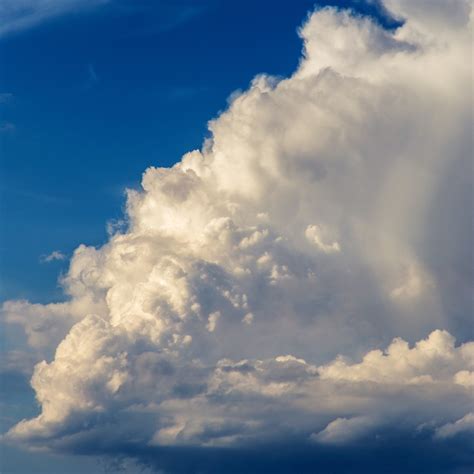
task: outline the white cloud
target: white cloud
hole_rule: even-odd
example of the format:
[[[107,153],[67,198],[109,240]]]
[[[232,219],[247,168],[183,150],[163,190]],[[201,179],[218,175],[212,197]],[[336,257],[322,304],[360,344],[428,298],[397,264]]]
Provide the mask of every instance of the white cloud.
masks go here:
[[[150,168],[143,173],[142,190],[127,193],[127,229],[112,229],[109,241],[99,249],[80,245],[62,282],[68,301],[46,305],[9,301],[2,308],[7,322],[23,325],[31,346],[41,349],[56,347],[55,356],[37,365],[31,382],[43,410],[37,418],[22,421],[8,433],[9,440],[59,450],[100,438],[146,446],[157,445],[240,446],[296,434],[317,443],[347,443],[402,429],[416,435],[419,426],[430,426],[433,436],[467,416],[472,404],[473,343],[467,342],[472,323],[464,319],[473,302],[465,297],[472,275],[464,268],[471,249],[462,198],[469,195],[470,179],[451,182],[452,170],[469,177],[472,121],[471,71],[464,58],[471,44],[469,18],[456,8],[440,30],[435,27],[443,17],[435,5],[425,19],[403,1],[393,1],[386,7],[407,20],[396,32],[388,32],[367,20],[328,8],[312,14],[301,31],[306,53],[294,75],[282,81],[259,75],[245,92],[233,98],[228,109],[209,124],[212,135],[201,150],[188,153],[172,168]]]
[[[340,247],[338,242],[336,241],[329,243],[324,242],[321,236],[321,230],[319,226],[315,225],[310,225],[305,229],[305,234],[308,240],[311,242],[324,253],[329,253],[340,252]]]
[[[32,348],[45,351],[53,351],[57,345],[65,336],[74,324],[81,320],[83,317],[91,312],[95,314],[103,314],[107,311],[105,302],[94,295],[86,294],[86,295],[75,297],[71,302],[57,303],[53,303],[45,305],[39,304],[32,304],[24,300],[8,301],[2,304],[2,317],[9,324],[14,324],[22,327],[27,337],[28,343]]]
[[[340,380],[356,382],[367,381],[379,383],[405,383],[409,384],[426,383],[433,381],[433,377],[443,376],[445,370],[449,367],[451,382],[463,384],[465,378],[456,373],[451,373],[453,366],[461,369],[474,367],[474,342],[465,343],[459,350],[455,348],[454,339],[448,332],[436,330],[431,333],[427,339],[417,342],[414,347],[410,349],[408,343],[400,338],[396,339],[390,344],[385,353],[379,350],[374,350],[367,353],[360,364],[351,364],[340,358],[332,363],[320,368],[320,374],[323,379]]]
[[[20,422],[8,435],[14,439],[41,445],[61,446],[62,437],[80,433],[85,422],[90,433],[101,430],[101,420],[124,418],[129,425],[125,437],[135,436],[144,415],[153,422],[140,430],[141,442],[162,445],[188,445],[219,446],[233,444],[250,444],[259,439],[299,432],[308,432],[308,438],[317,443],[342,444],[375,434],[392,423],[401,423],[414,433],[424,421],[455,419],[468,411],[472,403],[472,394],[469,388],[457,384],[454,379],[459,367],[474,367],[473,343],[456,347],[450,334],[435,332],[410,350],[404,341],[395,340],[385,352],[373,351],[366,354],[360,364],[347,365],[338,359],[319,367],[290,355],[263,360],[242,360],[220,359],[213,368],[205,367],[195,361],[183,361],[177,352],[183,345],[182,341],[174,341],[174,351],[162,353],[150,350],[138,351],[139,341],[130,341],[130,334],[100,318],[89,316],[76,325],[58,347],[53,363],[42,362],[36,366],[31,383],[44,410],[38,418]],[[462,421],[442,425],[433,433],[438,439],[461,431],[471,423],[468,417]]]
[[[42,255],[40,258],[40,262],[43,263],[49,263],[53,261],[61,261],[67,259],[66,255],[62,252],[58,250],[56,250],[46,255]]]

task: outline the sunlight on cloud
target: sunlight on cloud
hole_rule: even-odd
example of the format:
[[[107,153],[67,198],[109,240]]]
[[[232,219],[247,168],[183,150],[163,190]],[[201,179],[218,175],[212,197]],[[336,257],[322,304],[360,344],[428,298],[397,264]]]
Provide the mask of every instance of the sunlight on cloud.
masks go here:
[[[6,435],[12,441],[59,451],[99,440],[145,446],[246,446],[298,434],[312,443],[341,445],[402,429],[414,436],[428,425],[431,438],[439,440],[472,430],[472,372],[474,368],[474,343],[470,342],[472,301],[455,281],[469,283],[467,273],[456,263],[470,258],[471,249],[460,246],[451,234],[472,232],[459,203],[467,191],[448,179],[470,169],[471,131],[471,68],[465,59],[471,48],[471,2],[430,2],[430,9],[416,8],[407,0],[386,0],[385,5],[395,16],[407,20],[395,31],[385,30],[368,19],[331,8],[314,11],[300,30],[305,50],[297,71],[287,80],[258,75],[246,92],[233,97],[228,109],[209,123],[211,135],[200,150],[190,151],[173,168],[149,168],[144,172],[141,191],[128,190],[126,230],[112,229],[109,241],[101,249],[81,245],[73,255],[68,273],[61,279],[68,301],[43,305],[11,300],[2,306],[5,321],[23,326],[30,345],[38,349],[57,347],[53,360],[38,362],[31,382],[43,410],[37,418],[21,421]]]

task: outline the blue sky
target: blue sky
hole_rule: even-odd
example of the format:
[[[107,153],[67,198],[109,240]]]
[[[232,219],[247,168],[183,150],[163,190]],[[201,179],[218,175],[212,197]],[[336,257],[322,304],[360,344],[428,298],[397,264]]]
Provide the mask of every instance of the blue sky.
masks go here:
[[[109,241],[107,227],[123,218],[126,188],[139,189],[143,172],[149,167],[171,167],[188,151],[201,148],[204,139],[210,136],[207,123],[227,108],[236,92],[246,91],[255,75],[264,73],[281,78],[290,77],[301,63],[302,40],[297,31],[315,8],[328,5],[351,9],[380,25],[385,33],[371,32],[384,49],[394,47],[385,35],[404,23],[389,16],[379,2],[359,0],[306,1],[267,0],[231,2],[222,0],[51,0],[6,1],[0,9],[0,135],[0,301],[21,300],[44,304],[68,300],[57,280],[68,272],[69,258],[80,243],[98,247]],[[325,295],[318,302],[326,312],[339,305],[350,313],[347,321],[330,323],[317,333],[322,340],[320,353],[306,344],[307,354],[321,356],[315,363],[327,363],[344,348],[356,359],[373,347],[387,347],[393,337],[401,336],[413,344],[437,329],[447,329],[462,342],[469,339],[468,271],[465,267],[469,235],[457,210],[468,197],[464,160],[448,178],[461,184],[448,200],[445,181],[434,191],[426,184],[433,202],[442,202],[442,218],[435,212],[423,214],[423,231],[398,232],[410,245],[388,243],[377,250],[376,265],[383,261],[383,272],[365,275],[369,265],[357,252],[347,260],[347,273],[362,274],[354,280],[330,273],[335,267],[318,253],[315,269],[329,272],[323,283],[330,287],[337,279],[353,299],[362,290],[361,306]],[[107,472],[111,457],[123,462],[124,473],[141,472],[130,457],[152,465],[155,453],[125,444],[94,449],[71,448],[77,455],[27,452],[15,446],[2,444],[1,474]],[[1,429],[4,433],[21,419],[36,417],[40,410],[25,371],[2,373]],[[401,429],[360,454],[356,443],[340,457],[335,447],[318,446],[322,469],[346,461],[362,467],[373,455],[387,460],[395,470],[398,456],[390,453],[390,443],[403,448],[407,434]],[[423,430],[406,452],[417,454],[411,468],[447,472],[455,465],[467,465],[459,452],[467,443],[464,438],[458,444],[450,438],[428,463],[426,453],[432,449],[432,439]],[[391,288],[391,293],[406,298],[426,281],[426,288],[441,287],[436,298],[428,295],[395,310],[379,294],[378,278],[389,280],[407,267],[409,283]],[[410,189],[411,181],[397,168],[381,187],[389,190],[381,214],[394,218],[379,221],[392,232],[405,208],[400,207],[399,189]],[[415,140],[403,121],[417,114],[411,111],[399,117],[391,139],[382,134],[379,156],[404,156],[393,142]],[[296,455],[303,470],[311,466],[315,455],[293,432],[282,449],[282,463]],[[337,236],[344,242],[342,234],[318,234],[322,228],[308,222],[305,235],[324,253],[339,252]],[[18,327],[10,325],[1,338],[2,352],[25,349],[25,338]],[[175,462],[184,454],[160,446],[159,456],[178,472],[188,472],[186,463]],[[456,245],[439,243],[434,237],[423,241],[421,250],[417,247],[424,234],[441,235],[447,227],[458,229]],[[232,473],[250,460],[258,467],[261,451],[240,452],[233,464],[223,464]],[[311,438],[333,436],[347,420],[341,415]],[[463,414],[454,411],[442,416],[435,428],[448,431]],[[397,103],[377,105],[382,111],[375,122],[383,123]],[[307,302],[295,301],[296,311],[305,312],[320,297],[315,293]],[[374,421],[364,415],[354,416],[356,429],[371,427]],[[354,336],[358,312],[370,315],[361,332]],[[210,449],[208,463],[216,465],[230,458]],[[291,350],[298,351],[306,329],[296,330]],[[455,137],[461,144],[452,155],[465,153],[463,129]],[[332,338],[336,329],[342,332],[323,350],[325,332]],[[280,458],[269,456],[266,445],[261,450],[270,459],[276,473]],[[410,50],[409,37],[396,46],[404,54]],[[408,248],[413,249],[406,264],[396,259]],[[424,181],[410,197],[423,200]],[[371,313],[387,312],[387,325]],[[357,187],[347,202],[349,208],[358,197]],[[370,187],[380,176],[374,173],[367,181]],[[423,305],[433,313],[418,316]],[[49,346],[45,353],[51,358],[56,346]],[[202,459],[203,454],[191,452],[190,459]],[[445,333],[443,345],[449,346],[451,339]],[[298,212],[305,213],[307,208],[302,204]],[[106,465],[100,455],[109,455]]]

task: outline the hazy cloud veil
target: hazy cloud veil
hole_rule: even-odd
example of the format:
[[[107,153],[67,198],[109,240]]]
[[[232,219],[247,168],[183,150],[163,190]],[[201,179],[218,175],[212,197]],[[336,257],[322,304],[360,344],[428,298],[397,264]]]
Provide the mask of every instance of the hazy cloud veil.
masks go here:
[[[2,306],[5,320],[23,326],[30,345],[46,356],[57,346],[54,357],[36,364],[31,382],[42,410],[38,417],[18,423],[6,436],[12,442],[60,451],[110,453],[116,444],[138,452],[181,447],[194,450],[247,449],[298,440],[310,451],[389,443],[403,435],[411,444],[423,440],[441,450],[445,443],[463,442],[473,431],[474,344],[472,340],[471,168],[472,150],[472,2],[460,0],[384,0],[384,7],[404,24],[391,32],[368,19],[329,7],[313,12],[300,30],[305,49],[298,68],[287,80],[258,75],[247,91],[233,98],[229,108],[209,124],[211,135],[200,151],[189,152],[172,168],[148,168],[143,175],[142,190],[127,192],[127,230],[114,233],[102,248],[79,246],[63,282],[68,301],[43,305],[11,300]]]

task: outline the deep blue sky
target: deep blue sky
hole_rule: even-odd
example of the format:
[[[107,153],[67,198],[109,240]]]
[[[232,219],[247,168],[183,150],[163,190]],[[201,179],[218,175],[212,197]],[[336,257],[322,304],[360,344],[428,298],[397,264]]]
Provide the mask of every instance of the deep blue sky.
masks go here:
[[[99,245],[106,240],[106,221],[121,217],[125,187],[138,187],[143,170],[150,166],[168,166],[179,160],[183,153],[200,146],[207,132],[206,123],[226,107],[226,99],[235,89],[246,88],[250,80],[259,72],[287,76],[297,67],[302,45],[296,31],[314,5],[313,0],[242,0],[238,2],[223,0],[164,1],[112,0],[107,4],[85,11],[59,15],[52,19],[0,37],[0,141],[1,171],[0,230],[1,300],[25,298],[35,302],[48,302],[62,297],[56,282],[59,272],[67,270],[67,261],[40,264],[40,256],[57,249],[69,255],[81,243]],[[2,472],[28,473],[103,472],[97,461],[49,457],[38,454],[26,454],[10,448],[3,449]],[[6,428],[34,411],[33,394],[26,381],[12,379],[4,392],[6,403],[12,403]],[[358,0],[318,2],[353,7],[364,13],[378,14]]]

